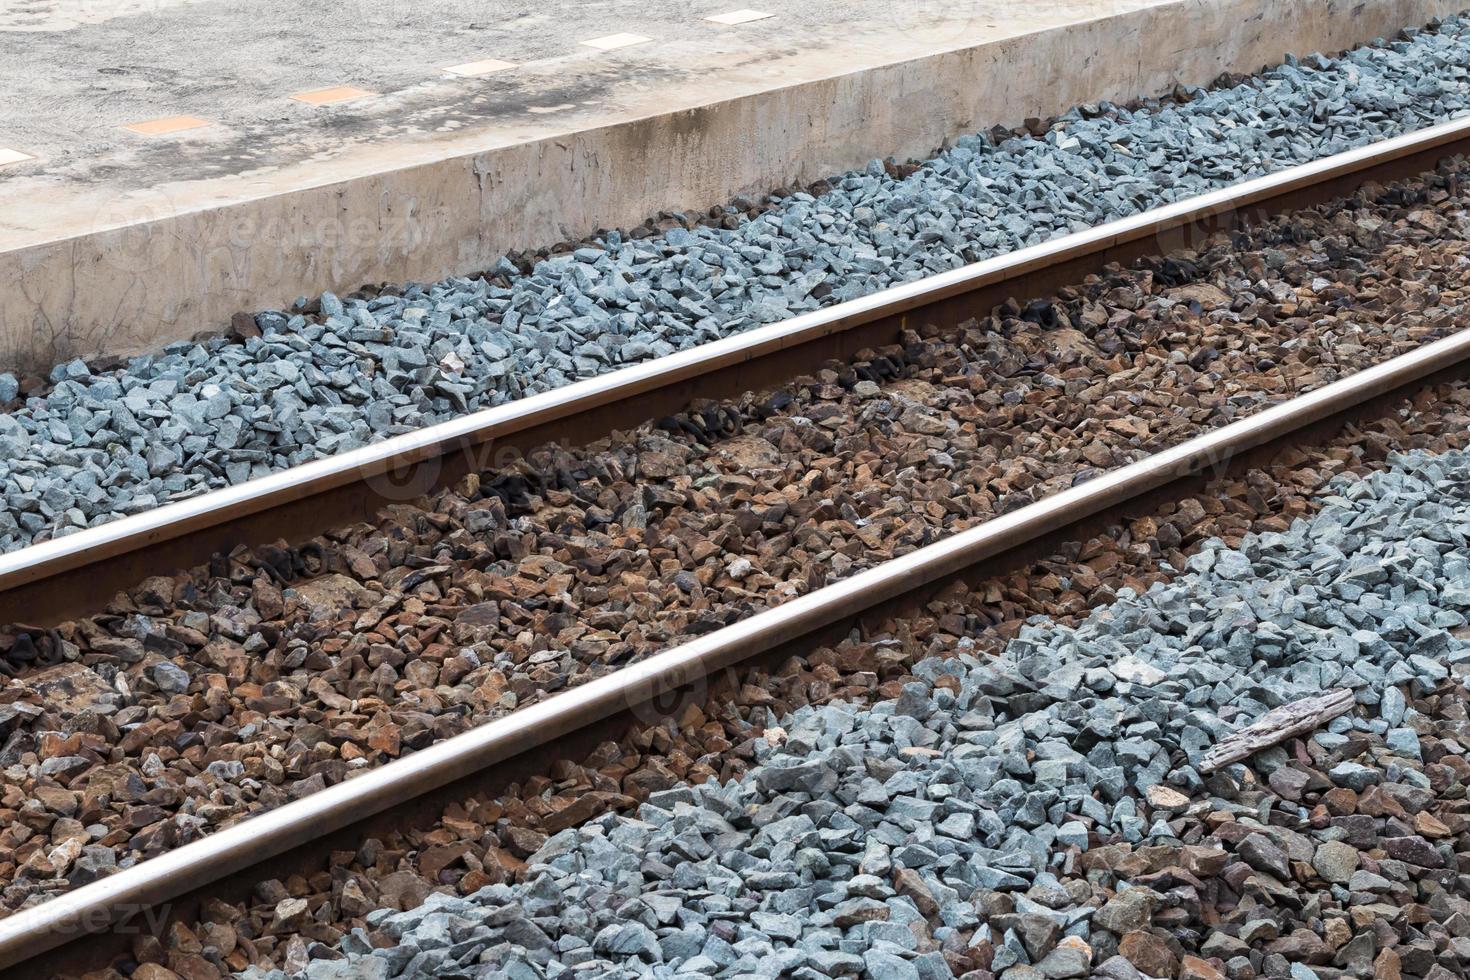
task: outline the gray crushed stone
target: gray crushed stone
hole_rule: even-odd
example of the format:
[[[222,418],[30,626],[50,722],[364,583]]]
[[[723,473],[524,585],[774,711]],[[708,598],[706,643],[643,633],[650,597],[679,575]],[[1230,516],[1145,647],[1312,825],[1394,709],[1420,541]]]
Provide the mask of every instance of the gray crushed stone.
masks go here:
[[[1451,675],[1470,674],[1470,641],[1461,638],[1470,608],[1470,453],[1397,455],[1388,470],[1329,488],[1322,511],[1282,532],[1247,537],[1238,551],[1210,541],[1172,582],[1138,596],[1127,590],[1075,628],[1034,621],[992,662],[957,649],[952,659],[923,661],[899,698],[864,709],[836,703],[795,712],[746,777],[726,785],[679,786],[653,795],[634,817],[610,814],[553,836],[530,860],[526,882],[485,888],[465,898],[436,894],[411,911],[378,910],[366,921],[398,944],[374,951],[360,929],[295,976],[312,980],[352,977],[819,977],[851,975],[928,980],[952,976],[942,952],[920,951],[912,923],[931,923],[916,901],[938,907],[937,943],[993,941],[997,977],[1086,977],[1092,929],[1127,930],[1141,914],[1121,896],[1098,910],[1065,887],[1076,851],[1090,840],[1075,814],[1088,817],[1102,838],[1178,846],[1167,820],[1179,808],[1158,787],[1214,799],[1196,768],[1208,746],[1280,704],[1336,686],[1353,690],[1358,706],[1311,736],[1324,745],[1344,743],[1353,731],[1385,736],[1402,720],[1403,699],[1385,692],[1406,684],[1417,698]],[[1324,848],[1316,858],[1333,880],[1357,874],[1351,855]],[[1245,859],[1264,868],[1287,857],[1263,838],[1242,843]],[[984,902],[997,891],[1015,902],[1003,931],[994,930]],[[902,869],[911,869],[921,886],[895,890]],[[284,973],[252,970],[242,976],[282,980]],[[944,673],[959,678],[958,686],[934,684]],[[1394,751],[1417,753],[1404,737]]]
[[[1194,92],[1192,101],[1133,111],[1109,105],[1079,107],[1039,138],[967,137],[901,179],[875,161],[864,170],[834,177],[826,195],[792,194],[758,217],[741,214],[735,228],[676,229],[644,240],[611,231],[569,254],[541,261],[528,275],[503,258],[486,279],[454,278],[360,301],[322,294],[319,318],[269,310],[255,317],[262,335],[241,344],[223,341],[178,344],[95,376],[81,360],[56,366],[51,390],[0,416],[0,551],[8,551],[583,379],[1306,161],[1446,120],[1470,108],[1470,19],[1461,16],[1429,30],[1354,50],[1343,57],[1294,59],[1232,88]],[[0,405],[17,398],[16,379],[0,373]]]

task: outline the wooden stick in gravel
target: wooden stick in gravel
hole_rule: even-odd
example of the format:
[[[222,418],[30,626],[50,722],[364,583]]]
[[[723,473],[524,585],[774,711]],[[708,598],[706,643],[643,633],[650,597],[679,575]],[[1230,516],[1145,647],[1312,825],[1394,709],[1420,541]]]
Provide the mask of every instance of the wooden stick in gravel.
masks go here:
[[[1313,730],[1349,710],[1354,705],[1354,696],[1349,689],[1332,689],[1325,693],[1306,697],[1270,710],[1256,722],[1220,740],[1205,753],[1198,771],[1207,774],[1295,736]]]

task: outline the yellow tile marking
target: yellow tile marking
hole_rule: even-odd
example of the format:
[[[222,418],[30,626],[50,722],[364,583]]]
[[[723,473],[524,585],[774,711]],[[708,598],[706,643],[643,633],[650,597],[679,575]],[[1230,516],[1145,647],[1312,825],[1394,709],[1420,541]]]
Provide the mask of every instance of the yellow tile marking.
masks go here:
[[[10,148],[0,147],[0,167],[35,159],[30,155]]]
[[[602,50],[611,50],[652,41],[650,37],[628,33],[619,33],[582,41],[582,45]]]
[[[181,115],[147,120],[122,126],[127,131],[144,136],[162,136],[205,127],[211,125],[210,121],[187,115]]]
[[[704,18],[708,21],[728,26],[739,25],[771,17],[775,14],[751,9],[741,9]]]
[[[288,98],[315,106],[322,106],[349,101],[371,96],[375,93],[351,86],[338,86],[318,90],[304,91],[293,94]]]
[[[478,61],[446,67],[441,70],[462,77],[478,77],[515,68],[515,64],[495,59],[486,59]]]

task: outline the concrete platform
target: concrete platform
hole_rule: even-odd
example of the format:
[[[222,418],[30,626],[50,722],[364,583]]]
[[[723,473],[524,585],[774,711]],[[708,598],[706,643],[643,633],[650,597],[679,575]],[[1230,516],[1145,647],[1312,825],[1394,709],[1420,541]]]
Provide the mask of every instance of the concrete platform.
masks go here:
[[[425,280],[483,268],[508,249],[538,246],[640,221],[660,209],[699,207],[856,167],[875,156],[922,157],[956,135],[1101,99],[1124,99],[1278,62],[1287,51],[1337,50],[1458,9],[1464,0],[933,0],[902,4],[816,0],[767,5],[756,20],[727,0],[461,3],[366,0],[310,5],[294,0],[33,0],[0,12],[0,280],[0,370],[45,367],[68,356],[137,353],[226,324],[233,312],[285,304],[298,295],[386,280]],[[647,38],[622,47],[603,39],[619,34]]]

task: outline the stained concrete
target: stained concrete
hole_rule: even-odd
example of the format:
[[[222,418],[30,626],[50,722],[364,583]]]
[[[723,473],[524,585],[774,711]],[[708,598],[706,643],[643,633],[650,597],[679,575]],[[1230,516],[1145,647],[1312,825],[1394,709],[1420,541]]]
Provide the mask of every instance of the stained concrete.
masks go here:
[[[0,15],[0,143],[39,158],[0,170],[0,283],[0,369],[46,365],[73,354],[134,353],[224,325],[233,311],[285,304],[297,295],[385,280],[426,279],[483,268],[504,252],[634,223],[663,208],[697,207],[860,166],[873,156],[922,157],[959,134],[1100,99],[1122,99],[1278,62],[1287,51],[1336,50],[1458,8],[1435,0],[1040,0],[1023,6],[1001,0],[808,2],[767,5],[777,17],[731,28],[701,20],[741,3],[516,2],[477,6],[431,0],[412,5],[366,0],[310,6],[287,0],[36,0]],[[201,116],[214,126],[148,140],[117,129],[122,124],[177,113]],[[291,102],[292,91],[352,84],[381,95],[324,109]],[[512,60],[517,69],[477,79],[448,78],[439,67],[482,58]],[[582,47],[581,39],[624,31],[648,35],[653,42],[610,52]]]

